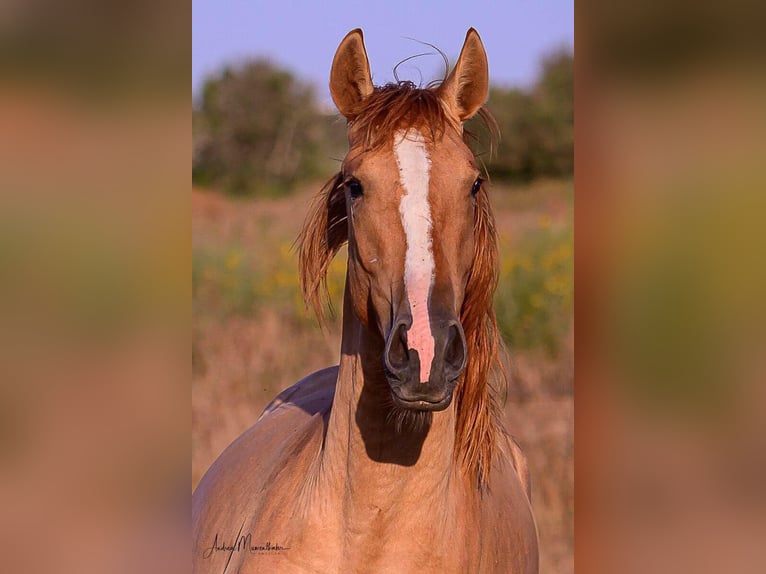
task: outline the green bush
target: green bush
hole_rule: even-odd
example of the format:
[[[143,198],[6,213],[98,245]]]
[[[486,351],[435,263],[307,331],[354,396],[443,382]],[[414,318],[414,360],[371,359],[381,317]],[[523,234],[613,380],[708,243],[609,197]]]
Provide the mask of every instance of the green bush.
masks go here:
[[[296,256],[289,242],[282,242],[258,255],[234,246],[214,250],[209,248],[194,248],[192,255],[192,293],[195,306],[212,316],[221,317],[232,315],[253,315],[264,307],[279,308],[285,316],[292,316],[298,321],[313,321],[310,313],[305,307],[302,297],[296,265]],[[345,279],[346,258],[345,249],[334,258],[328,271],[328,288],[336,315],[342,307],[342,297]]]
[[[289,190],[301,181],[326,176],[335,167],[331,158],[340,156],[345,142],[344,125],[331,116],[320,113],[312,86],[297,79],[290,73],[265,60],[257,59],[234,68],[228,67],[205,82],[193,111],[193,183],[202,186],[217,186],[234,195],[279,195]]]
[[[553,228],[546,217],[542,217],[537,229],[527,233],[515,244],[504,241],[499,284],[495,299],[495,305],[500,331],[511,348],[543,348],[552,355],[556,355],[561,339],[565,335],[571,317],[573,301],[573,243],[571,226]]]
[[[567,51],[561,51],[548,56],[543,63],[541,76],[531,90],[491,88],[488,106],[497,122],[500,133],[500,140],[495,154],[490,157],[487,133],[478,120],[470,120],[467,130],[477,134],[478,141],[474,147],[480,154],[494,180],[530,180],[536,177],[567,177],[573,174],[574,128],[573,83],[573,55]]]

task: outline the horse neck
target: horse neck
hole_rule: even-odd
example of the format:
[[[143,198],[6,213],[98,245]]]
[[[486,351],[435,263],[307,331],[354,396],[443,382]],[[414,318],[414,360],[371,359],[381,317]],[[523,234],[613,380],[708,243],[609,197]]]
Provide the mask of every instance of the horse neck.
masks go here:
[[[372,499],[379,507],[386,496],[401,503],[413,497],[432,497],[454,485],[455,468],[453,462],[455,412],[454,403],[443,411],[429,414],[430,422],[419,426],[405,425],[397,430],[396,416],[392,415],[390,392],[382,367],[383,340],[365,329],[353,313],[348,287],[344,299],[343,329],[339,373],[325,442],[322,465],[331,485],[342,485],[345,497],[357,497],[369,504]]]

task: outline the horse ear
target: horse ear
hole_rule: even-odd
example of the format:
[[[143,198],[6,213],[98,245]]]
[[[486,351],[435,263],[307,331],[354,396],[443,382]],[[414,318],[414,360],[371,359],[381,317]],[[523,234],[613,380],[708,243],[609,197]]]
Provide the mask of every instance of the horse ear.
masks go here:
[[[371,75],[361,29],[355,29],[348,33],[341,42],[334,56],[330,78],[330,91],[334,102],[340,113],[350,120],[356,115],[360,102],[373,92],[374,87],[372,83]]]
[[[479,35],[474,28],[469,28],[460,55],[454,68],[440,88],[441,97],[456,118],[463,122],[475,115],[487,99],[489,78],[487,56]]]

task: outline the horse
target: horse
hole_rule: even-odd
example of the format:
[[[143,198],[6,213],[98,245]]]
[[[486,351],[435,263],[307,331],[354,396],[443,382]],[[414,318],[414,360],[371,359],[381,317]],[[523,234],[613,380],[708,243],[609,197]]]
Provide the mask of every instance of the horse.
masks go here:
[[[454,69],[441,83],[419,88],[409,81],[374,87],[361,29],[352,30],[340,43],[331,65],[330,92],[339,112],[347,119],[349,150],[338,173],[325,185],[312,203],[297,245],[303,295],[320,320],[327,301],[326,276],[330,262],[343,245],[348,244],[339,365],[315,372],[276,396],[256,422],[218,457],[192,495],[194,573],[534,573],[538,571],[538,537],[531,506],[529,475],[526,457],[501,424],[496,387],[489,381],[498,368],[501,343],[493,309],[498,253],[496,233],[486,185],[468,144],[464,123],[476,114],[487,115],[488,67],[486,52],[477,31],[469,29]]]

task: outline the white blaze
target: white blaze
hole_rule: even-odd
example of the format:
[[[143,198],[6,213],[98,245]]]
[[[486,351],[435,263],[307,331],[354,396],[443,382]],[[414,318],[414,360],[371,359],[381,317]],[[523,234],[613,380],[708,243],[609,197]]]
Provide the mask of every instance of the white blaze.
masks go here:
[[[428,311],[428,302],[434,275],[434,261],[432,249],[432,224],[430,207],[428,199],[430,169],[431,163],[422,134],[417,130],[413,129],[396,133],[394,141],[394,151],[400,174],[400,182],[405,192],[399,206],[406,238],[406,249],[404,279],[405,287],[412,316],[412,325],[407,334],[408,348],[418,352],[420,363],[420,382],[425,383],[429,379],[435,344],[431,329]]]

